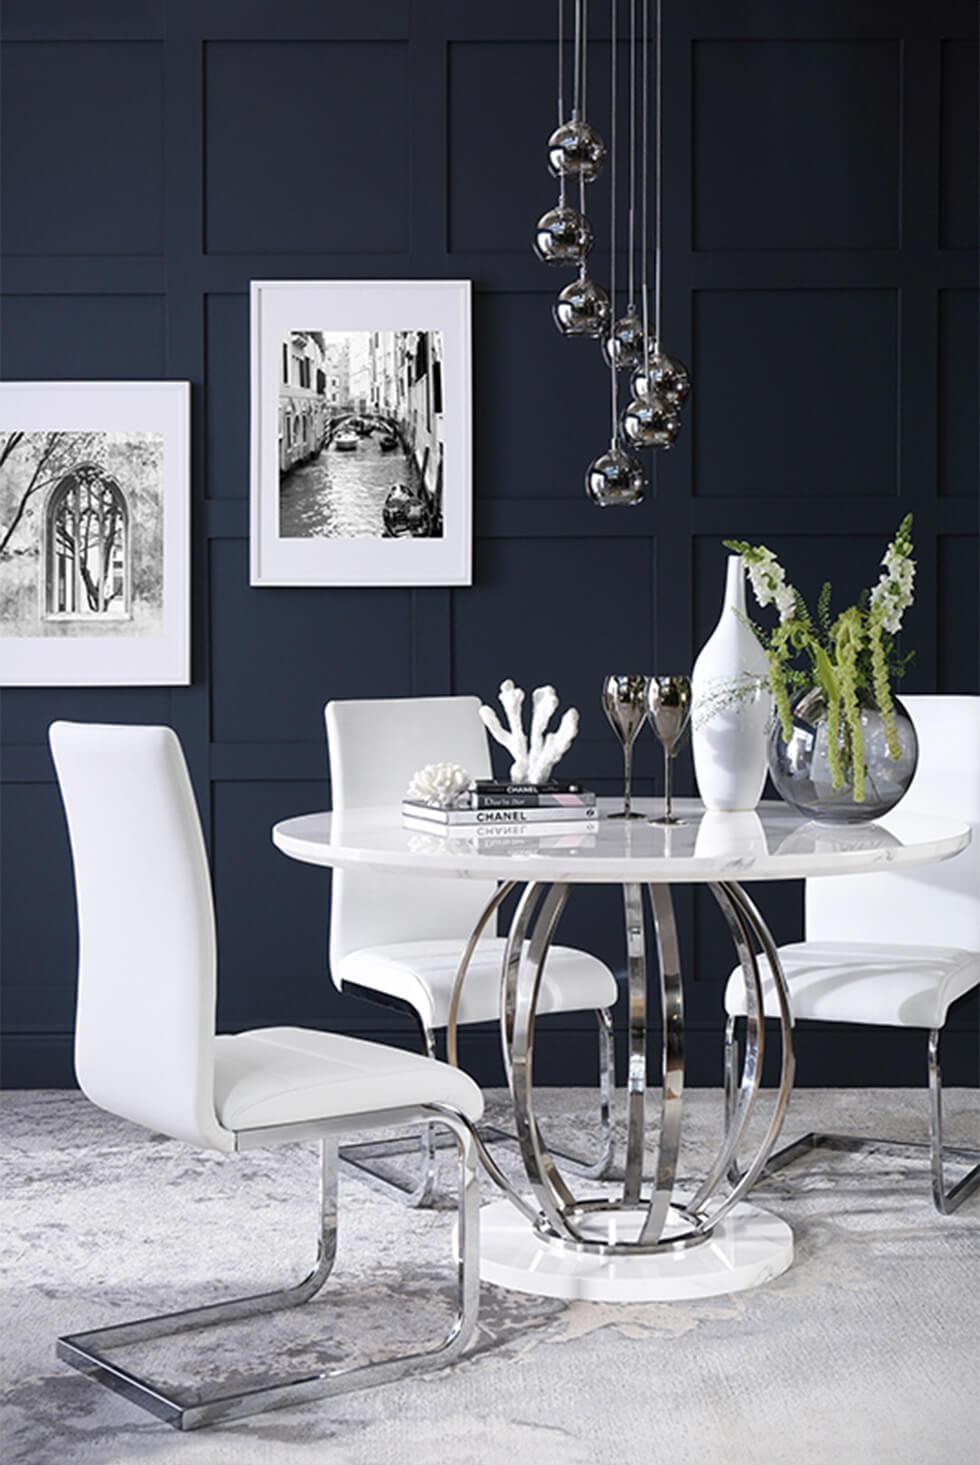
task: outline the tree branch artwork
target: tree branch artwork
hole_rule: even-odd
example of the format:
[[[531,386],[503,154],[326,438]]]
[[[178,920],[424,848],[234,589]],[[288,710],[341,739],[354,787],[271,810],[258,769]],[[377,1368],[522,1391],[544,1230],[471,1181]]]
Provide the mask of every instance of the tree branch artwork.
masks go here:
[[[512,754],[510,780],[516,783],[542,784],[548,781],[554,768],[570,747],[578,732],[580,718],[576,708],[567,708],[555,730],[547,731],[548,725],[560,706],[555,688],[549,685],[533,689],[530,740],[524,730],[522,716],[525,693],[508,678],[500,686],[499,699],[507,720],[507,729],[502,725],[496,712],[486,704],[480,707],[480,717],[492,737]]]
[[[0,524],[0,555],[6,552],[32,500],[71,469],[75,463],[90,455],[101,434],[56,431],[43,434],[16,432],[0,435],[0,471],[21,448],[22,454],[30,463],[30,470],[17,497],[10,520],[7,524]]]

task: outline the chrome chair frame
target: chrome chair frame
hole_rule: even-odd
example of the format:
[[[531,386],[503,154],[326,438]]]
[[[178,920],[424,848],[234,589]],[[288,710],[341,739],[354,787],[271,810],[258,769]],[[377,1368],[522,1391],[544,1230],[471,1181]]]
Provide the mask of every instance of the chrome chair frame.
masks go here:
[[[939,1054],[941,1029],[929,1030],[928,1044],[929,1142],[894,1141],[837,1133],[811,1131],[774,1153],[764,1167],[761,1178],[765,1179],[817,1149],[863,1154],[880,1154],[906,1158],[920,1158],[927,1154],[930,1160],[932,1197],[936,1210],[943,1215],[950,1215],[972,1194],[980,1188],[980,1150],[944,1147],[943,1135],[942,1078]],[[738,1067],[737,1016],[728,1016],[725,1033],[724,1087],[726,1131],[730,1131],[733,1116]],[[947,1189],[944,1162],[949,1158],[970,1164],[973,1168]],[[734,1153],[728,1176],[735,1182],[740,1173]]]
[[[339,1159],[354,1175],[416,1208],[432,1206],[437,1184],[437,1143],[428,1125],[417,1142],[398,1138],[342,1146]],[[598,1152],[594,1161],[554,1149],[553,1154],[564,1160],[572,1171],[584,1178],[603,1180],[610,1175],[615,1158],[615,1137],[612,1122],[612,1106],[616,1090],[614,1027],[610,1009],[597,1009],[600,1122]],[[517,888],[517,881],[500,884],[486,905],[467,942],[456,972],[447,1020],[447,1060],[458,1067],[458,1016],[463,987],[474,953],[486,927],[509,894]],[[413,1019],[419,1028],[425,1053],[434,1059],[438,1056],[435,1030],[423,1022],[416,1008],[410,1003],[349,982],[342,985],[343,992],[397,1010]],[[406,1186],[379,1172],[375,1165],[378,1160],[410,1154],[419,1144],[421,1148],[416,1176]],[[483,1162],[495,1177],[500,1173],[488,1155],[487,1146],[500,1143],[519,1144],[519,1137],[493,1126],[480,1126],[475,1133]]]
[[[439,1151],[452,1143],[448,1138],[441,1140],[433,1134],[431,1126],[426,1126],[418,1137],[405,1136],[341,1145],[338,1158],[346,1173],[413,1208],[428,1208],[434,1204],[437,1188]],[[616,1087],[614,1027],[609,1009],[597,1009],[599,1076],[599,1134],[597,1158],[592,1160],[555,1149],[573,1172],[585,1178],[602,1179],[609,1177],[615,1158],[615,1140],[612,1121],[612,1108]],[[438,1056],[436,1031],[423,1022],[413,1005],[346,982],[342,991],[401,1012],[415,1021],[420,1032],[423,1051],[432,1059]],[[493,1125],[479,1124],[473,1132],[485,1156],[488,1145],[518,1144],[518,1136]],[[415,1154],[417,1167],[405,1183],[379,1170],[378,1163]],[[458,1066],[453,1051],[448,1060]]]
[[[435,1104],[365,1116],[347,1116],[335,1122],[313,1122],[239,1133],[238,1151],[315,1138],[320,1144],[320,1223],[317,1256],[313,1270],[303,1281],[284,1289],[64,1336],[57,1343],[58,1358],[182,1431],[381,1384],[447,1365],[459,1356],[475,1331],[479,1301],[479,1185],[472,1125],[455,1111]],[[458,1152],[458,1228],[456,1246],[456,1310],[447,1336],[432,1349],[363,1365],[293,1374],[268,1372],[250,1386],[222,1384],[205,1389],[178,1390],[162,1388],[105,1355],[109,1350],[301,1305],[319,1293],[333,1270],[337,1247],[337,1137],[338,1132],[419,1122],[448,1129]]]

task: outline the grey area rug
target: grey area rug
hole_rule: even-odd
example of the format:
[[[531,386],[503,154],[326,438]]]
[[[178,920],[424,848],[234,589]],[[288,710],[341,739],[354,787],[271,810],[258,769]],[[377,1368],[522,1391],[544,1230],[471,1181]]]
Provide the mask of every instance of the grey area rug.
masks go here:
[[[762,1185],[754,1198],[792,1223],[796,1262],[782,1277],[755,1291],[698,1302],[642,1305],[569,1304],[483,1287],[480,1336],[464,1361],[446,1372],[182,1436],[54,1360],[55,1335],[282,1285],[309,1271],[315,1221],[315,1149],[298,1146],[236,1158],[200,1154],[112,1119],[74,1093],[46,1092],[3,1096],[3,1416],[0,1454],[5,1465],[321,1465],[587,1465],[606,1461],[634,1465],[975,1465],[980,1456],[977,1357],[980,1197],[945,1220],[933,1212],[925,1163],[818,1153]],[[372,1355],[436,1335],[449,1313],[450,1211],[412,1212],[355,1180],[341,1180],[340,1260],[321,1298],[305,1308],[182,1340],[181,1352],[142,1357],[165,1377],[197,1381],[264,1366]],[[802,1091],[794,1095],[787,1138],[813,1127],[904,1138],[925,1138],[925,1094],[911,1091]],[[540,1109],[553,1140],[579,1147],[592,1122],[592,1097],[581,1090],[544,1091]],[[683,1174],[697,1176],[717,1140],[721,1098],[703,1089],[689,1095]],[[947,1142],[977,1146],[976,1095],[953,1089],[947,1099]],[[507,1122],[499,1097],[491,1095],[489,1118]]]

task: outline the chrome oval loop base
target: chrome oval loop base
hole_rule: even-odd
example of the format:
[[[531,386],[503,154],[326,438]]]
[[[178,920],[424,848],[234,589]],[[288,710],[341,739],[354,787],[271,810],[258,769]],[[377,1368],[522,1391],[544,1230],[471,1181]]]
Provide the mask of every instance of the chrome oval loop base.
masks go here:
[[[621,1256],[652,1255],[702,1245],[710,1239],[711,1229],[703,1230],[680,1206],[672,1205],[668,1208],[667,1225],[680,1224],[681,1230],[666,1231],[655,1243],[645,1243],[638,1239],[615,1239],[617,1232],[636,1230],[638,1238],[648,1213],[648,1203],[643,1201],[635,1204],[600,1197],[575,1203],[564,1210],[565,1218],[581,1217],[586,1225],[592,1223],[594,1229],[606,1228],[606,1238],[581,1233],[573,1240],[554,1234],[543,1215],[536,1220],[534,1229],[539,1238],[550,1245],[584,1254],[599,1256]],[[624,1221],[633,1221],[632,1225],[623,1226]]]
[[[669,885],[646,886],[658,952],[663,1037],[656,1155],[651,1167],[646,1164],[647,978],[643,885],[623,886],[627,942],[629,1001],[629,1061],[625,1166],[621,1195],[575,1197],[545,1144],[535,1113],[533,1074],[535,1016],[546,960],[571,887],[531,883],[526,887],[512,923],[502,977],[501,1040],[524,1165],[533,1201],[500,1201],[485,1213],[481,1274],[488,1282],[544,1295],[619,1300],[718,1295],[759,1284],[785,1270],[793,1256],[793,1235],[786,1223],[745,1203],[746,1195],[761,1174],[779,1135],[793,1083],[792,1018],[784,975],[773,940],[751,899],[734,883],[720,883],[710,887],[728,922],[745,976],[749,1013],[743,1075],[728,1104],[729,1123],[717,1154],[693,1196],[675,1197],[684,1089],[683,983],[677,930]],[[757,951],[764,954],[774,975],[782,1038],[782,1067],[770,1121],[755,1154],[742,1171],[735,1160],[760,1088],[764,1027]]]

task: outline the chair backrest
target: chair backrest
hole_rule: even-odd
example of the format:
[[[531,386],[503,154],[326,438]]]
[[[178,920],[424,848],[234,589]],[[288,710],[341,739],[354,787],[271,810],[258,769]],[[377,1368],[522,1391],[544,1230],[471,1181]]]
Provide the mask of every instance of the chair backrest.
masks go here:
[[[454,762],[464,766],[475,779],[492,775],[487,733],[479,717],[478,697],[450,697],[331,701],[325,708],[333,810],[339,813],[358,808],[399,805],[413,773],[429,763]],[[335,871],[332,881],[330,959],[335,982],[338,962],[349,953],[365,947],[419,940],[468,937],[495,887],[493,882],[406,877],[361,870]]]
[[[92,1101],[114,1114],[201,1146],[230,1149],[234,1141],[218,1124],[214,1109],[214,1046],[216,983],[216,943],[208,862],[191,785],[179,741],[167,727],[56,723],[50,728],[50,743],[65,808],[74,865],[79,931],[79,977],[75,1047],[76,1072],[80,1086]]]
[[[919,741],[919,760],[914,780],[895,813],[919,813],[950,817],[972,825],[973,842],[953,859],[893,873],[810,880],[806,887],[806,932],[808,940],[846,940],[955,947],[973,951],[980,951],[980,696],[909,696],[902,699],[913,720]]]

